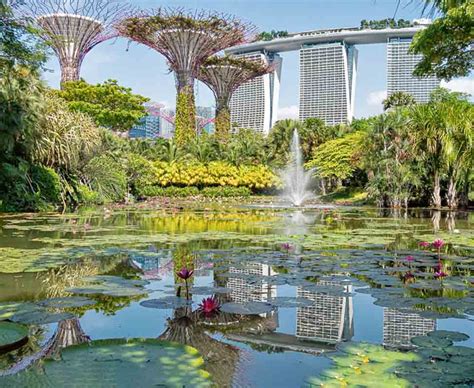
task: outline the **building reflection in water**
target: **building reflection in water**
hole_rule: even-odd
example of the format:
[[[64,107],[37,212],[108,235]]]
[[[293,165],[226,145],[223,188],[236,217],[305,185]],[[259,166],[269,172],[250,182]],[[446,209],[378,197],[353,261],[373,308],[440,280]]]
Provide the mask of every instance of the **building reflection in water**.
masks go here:
[[[399,310],[391,308],[383,308],[383,344],[388,347],[399,348],[409,348],[414,347],[410,340],[414,337],[424,335],[431,331],[436,330],[436,320],[434,319],[426,318],[416,313],[408,312],[403,312]]]
[[[296,336],[301,339],[309,340],[327,343],[334,343],[351,340],[353,333],[353,304],[351,296],[336,296],[315,292],[299,287],[297,289],[297,296],[301,297],[314,301],[314,306],[304,307],[297,308],[296,319]],[[341,287],[340,283],[336,281],[330,281],[320,280],[317,285]],[[350,286],[344,286],[346,292],[350,292]]]
[[[276,286],[268,284],[264,279],[257,281],[250,281],[244,278],[237,277],[232,277],[231,274],[255,275],[260,276],[271,276],[275,274],[271,266],[265,264],[255,263],[245,264],[245,268],[240,268],[230,267],[229,270],[230,275],[225,286],[231,289],[230,298],[233,302],[242,303],[253,301],[260,301],[264,302],[271,298],[276,296]]]

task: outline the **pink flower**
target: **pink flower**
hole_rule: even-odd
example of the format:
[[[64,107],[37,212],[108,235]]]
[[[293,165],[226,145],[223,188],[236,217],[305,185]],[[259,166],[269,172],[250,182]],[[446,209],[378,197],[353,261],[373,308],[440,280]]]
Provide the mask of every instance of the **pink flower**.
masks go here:
[[[406,261],[410,262],[414,261],[414,257],[410,255],[408,256],[406,256],[405,259]]]
[[[178,273],[177,271],[177,276],[182,279],[185,280],[189,279],[193,274],[194,271],[192,270],[188,270],[188,269],[183,267]]]
[[[203,314],[207,317],[211,316],[216,313],[220,312],[220,306],[219,302],[215,296],[212,297],[204,298],[201,303],[200,303],[198,308],[199,312]]]
[[[282,249],[287,251],[288,252],[294,247],[289,243],[284,243],[280,245],[282,246],[281,247]]]
[[[419,246],[423,248],[426,248],[430,246],[430,243],[425,241],[423,241],[419,243]]]
[[[444,272],[440,269],[434,274],[435,278],[440,279],[441,279],[448,276],[448,274]]]
[[[435,249],[440,250],[445,244],[444,240],[438,239],[436,240],[432,243],[432,245]]]

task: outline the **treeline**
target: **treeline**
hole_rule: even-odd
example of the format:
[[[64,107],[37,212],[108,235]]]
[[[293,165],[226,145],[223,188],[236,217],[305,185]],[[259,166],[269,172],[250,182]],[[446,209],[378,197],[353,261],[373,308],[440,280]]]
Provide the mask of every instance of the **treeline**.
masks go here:
[[[386,18],[388,19],[376,20],[362,20],[360,24],[360,29],[372,29],[374,30],[390,28],[394,29],[399,28],[405,28],[410,27],[414,24],[410,20],[400,19],[396,20],[392,18]]]
[[[355,120],[352,125],[344,130],[333,133],[326,141],[314,142],[322,137],[311,132],[309,143],[313,145],[306,152],[307,167],[316,168],[316,177],[320,179],[321,193],[349,187],[366,190],[370,198],[382,207],[431,206],[437,208],[444,206],[451,208],[468,207],[469,200],[473,200],[472,194],[474,155],[474,109],[466,95],[441,88],[433,92],[430,102],[425,104],[414,104],[413,100],[399,94],[385,101],[385,106],[390,108],[382,115],[362,120]],[[287,127],[305,125],[298,122],[293,123],[288,121],[276,125]],[[303,131],[302,142],[307,141]]]

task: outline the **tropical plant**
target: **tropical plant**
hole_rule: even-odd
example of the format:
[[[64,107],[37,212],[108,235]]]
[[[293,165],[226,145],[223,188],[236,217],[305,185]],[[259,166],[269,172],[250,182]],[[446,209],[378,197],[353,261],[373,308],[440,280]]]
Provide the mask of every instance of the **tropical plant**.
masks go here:
[[[383,107],[384,111],[395,108],[400,107],[405,107],[415,105],[416,101],[412,95],[405,92],[399,91],[393,93],[385,99],[383,101]]]
[[[427,0],[426,7],[432,6],[441,12],[442,16],[434,20],[432,24],[415,35],[411,49],[413,53],[424,56],[415,69],[415,74],[419,76],[435,75],[439,78],[449,80],[455,77],[467,76],[474,67],[474,57],[472,47],[474,39],[474,3],[470,0]]]
[[[90,117],[83,113],[70,111],[62,99],[51,94],[47,93],[43,97],[46,103],[46,108],[44,116],[38,125],[37,135],[33,141],[32,160],[37,163],[67,172],[73,172],[77,171],[89,161],[99,149],[101,142],[101,133]]]
[[[56,92],[60,97],[67,101],[67,104],[71,110],[88,114],[93,118],[96,124],[110,129],[116,131],[124,132],[130,129],[145,115],[146,111],[143,104],[150,99],[137,94],[133,94],[131,89],[119,85],[116,80],[108,80],[101,84],[92,85],[82,80],[78,81],[70,81],[62,84],[62,89]]]

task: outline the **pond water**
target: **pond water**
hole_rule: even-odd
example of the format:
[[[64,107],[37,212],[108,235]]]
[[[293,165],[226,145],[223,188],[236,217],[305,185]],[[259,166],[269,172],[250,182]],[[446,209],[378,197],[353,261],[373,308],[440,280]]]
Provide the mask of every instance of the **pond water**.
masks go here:
[[[0,356],[0,386],[94,386],[197,386],[276,387],[323,386],[445,386],[474,384],[474,214],[421,211],[393,212],[359,208],[280,209],[235,204],[183,203],[178,206],[168,203],[157,208],[103,209],[63,215],[36,214],[0,216],[0,318],[29,329],[29,343]],[[220,306],[220,311],[203,312],[198,305],[209,296]],[[195,271],[186,283],[175,273],[184,268]],[[441,247],[421,247],[418,243],[439,240],[444,242]],[[0,348],[7,335],[0,324]]]

